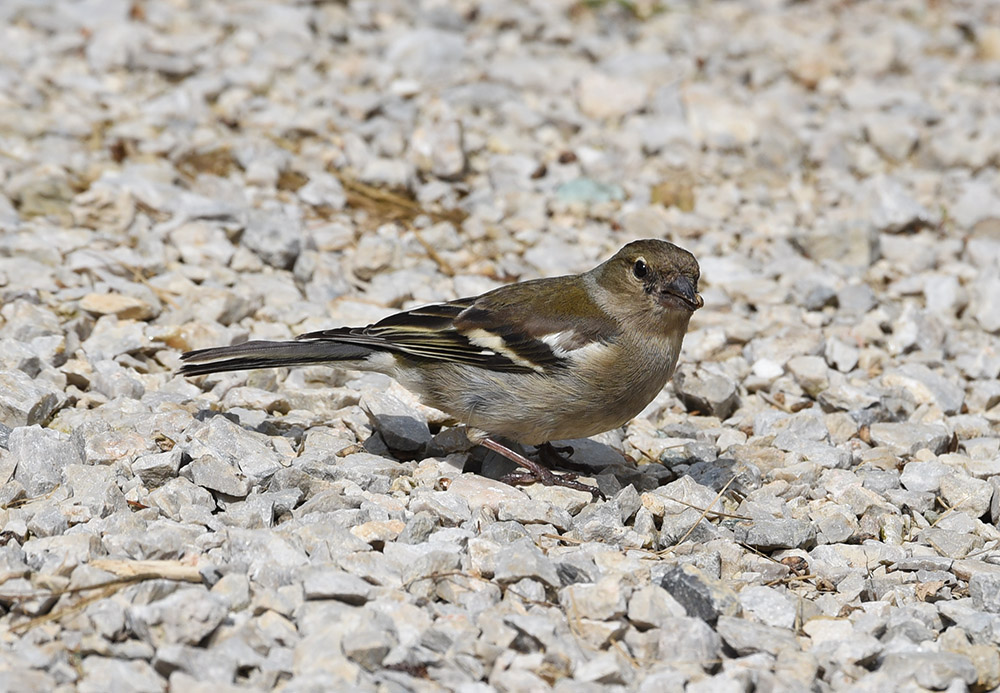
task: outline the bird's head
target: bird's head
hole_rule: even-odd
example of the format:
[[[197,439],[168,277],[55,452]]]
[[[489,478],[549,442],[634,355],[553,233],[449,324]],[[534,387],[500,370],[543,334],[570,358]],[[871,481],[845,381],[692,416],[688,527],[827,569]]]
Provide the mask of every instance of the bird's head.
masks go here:
[[[606,299],[615,305],[613,313],[637,316],[645,315],[652,321],[668,319],[670,323],[683,322],[685,329],[690,316],[705,303],[698,293],[700,270],[697,260],[691,253],[669,242],[655,239],[645,239],[627,244],[610,259],[595,269],[594,273],[597,284],[606,290]]]

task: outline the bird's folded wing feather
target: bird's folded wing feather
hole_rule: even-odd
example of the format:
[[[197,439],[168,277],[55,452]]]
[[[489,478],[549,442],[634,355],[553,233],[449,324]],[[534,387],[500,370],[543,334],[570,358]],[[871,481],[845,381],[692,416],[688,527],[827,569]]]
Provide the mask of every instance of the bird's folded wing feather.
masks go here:
[[[583,348],[610,343],[618,334],[618,325],[593,303],[584,291],[571,282],[564,286],[544,287],[559,303],[530,301],[542,282],[565,282],[568,278],[554,278],[508,286],[475,298],[466,298],[395,314],[364,328],[340,328],[302,334],[298,339],[358,344],[419,359],[457,363],[503,372],[545,372],[563,367]],[[567,310],[568,301],[573,310]]]

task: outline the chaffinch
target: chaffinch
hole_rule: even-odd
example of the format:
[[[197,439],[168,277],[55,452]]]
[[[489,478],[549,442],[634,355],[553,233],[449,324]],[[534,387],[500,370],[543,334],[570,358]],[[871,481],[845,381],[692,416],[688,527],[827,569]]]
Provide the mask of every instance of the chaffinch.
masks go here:
[[[186,352],[180,374],[191,375],[259,368],[321,364],[386,373],[419,396],[423,402],[446,413],[467,426],[469,440],[500,453],[528,471],[504,477],[510,484],[539,482],[599,492],[574,480],[574,474],[559,474],[497,442],[493,437],[503,437],[553,453],[547,441],[587,437],[620,427],[643,410],[672,376],[692,313],[704,304],[698,292],[699,267],[694,255],[666,241],[649,239],[629,243],[610,259],[584,274],[533,280],[501,287],[483,294],[397,313],[366,327],[343,327],[308,333],[286,342],[256,341]]]

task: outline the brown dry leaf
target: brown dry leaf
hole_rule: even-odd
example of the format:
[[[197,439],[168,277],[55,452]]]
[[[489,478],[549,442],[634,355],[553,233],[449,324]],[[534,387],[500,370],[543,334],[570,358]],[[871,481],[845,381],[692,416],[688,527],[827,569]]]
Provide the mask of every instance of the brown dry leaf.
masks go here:
[[[820,578],[815,581],[815,585],[818,591],[827,592],[836,592],[836,586],[832,582],[824,578]]]
[[[181,155],[175,163],[176,168],[190,178],[196,178],[198,174],[206,173],[222,177],[226,177],[240,166],[231,152],[227,147],[204,151],[191,151]]]
[[[308,177],[300,172],[289,169],[284,169],[279,173],[279,177],[276,185],[278,189],[292,192],[296,192],[309,181]]]
[[[327,169],[339,179],[346,192],[348,205],[354,208],[366,210],[379,224],[392,221],[397,221],[408,224],[418,216],[424,214],[436,221],[449,221],[459,226],[468,214],[460,209],[437,210],[427,209],[407,195],[369,185],[353,178],[344,172],[331,167]]]
[[[667,180],[653,186],[650,192],[650,196],[652,204],[660,204],[666,207],[675,207],[685,212],[692,212],[695,206],[695,195],[693,181],[681,177]]]
[[[796,575],[802,575],[808,572],[808,564],[806,560],[798,556],[789,556],[781,559],[780,563],[786,566]]]
[[[936,594],[941,588],[945,586],[945,582],[938,580],[918,583],[915,588],[915,595],[918,600],[924,602],[928,601],[928,599]]]

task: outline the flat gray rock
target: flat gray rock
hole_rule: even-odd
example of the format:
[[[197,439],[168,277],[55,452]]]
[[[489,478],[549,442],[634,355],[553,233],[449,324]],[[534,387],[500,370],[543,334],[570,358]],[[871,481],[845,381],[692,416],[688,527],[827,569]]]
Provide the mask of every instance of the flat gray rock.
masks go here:
[[[64,395],[58,390],[46,383],[37,381],[21,370],[2,370],[0,374],[0,423],[10,428],[44,424],[65,399]]]
[[[557,587],[561,584],[554,565],[529,539],[521,539],[512,543],[503,550],[497,558],[494,574],[495,579],[502,583],[515,581],[526,577],[536,579],[552,587]]]
[[[935,424],[876,423],[870,426],[871,440],[878,445],[884,445],[898,455],[911,455],[921,449],[926,449],[936,453],[941,453],[946,449],[950,436],[948,430],[944,426]]]
[[[192,461],[183,468],[182,475],[198,486],[230,496],[242,498],[248,494],[251,486],[250,481],[241,474],[238,468],[210,454],[206,454]]]
[[[222,599],[201,588],[183,587],[170,595],[147,605],[133,606],[125,613],[129,628],[141,638],[155,647],[176,643],[193,645],[198,643],[217,628],[225,618],[228,611],[228,604]]]
[[[359,578],[343,571],[331,568],[318,568],[308,570],[302,583],[306,599],[333,599],[351,604],[362,604],[369,600],[372,590],[372,586]]]
[[[740,523],[735,530],[735,535],[737,540],[764,550],[802,548],[808,548],[816,537],[816,528],[805,521],[788,518],[762,519],[755,520],[751,523]]]
[[[682,370],[675,374],[674,386],[681,400],[689,410],[724,418],[728,417],[739,405],[739,397],[736,384],[722,375],[705,371],[689,372]]]
[[[431,435],[424,417],[397,398],[387,393],[365,392],[359,405],[368,413],[373,425],[380,433],[388,446],[392,449],[408,452],[422,451],[431,442]]]
[[[8,441],[8,447],[17,464],[14,474],[14,479],[20,482],[29,496],[39,496],[49,492],[62,482],[62,471],[66,466],[83,462],[78,449],[66,435],[34,425],[12,429]]]

